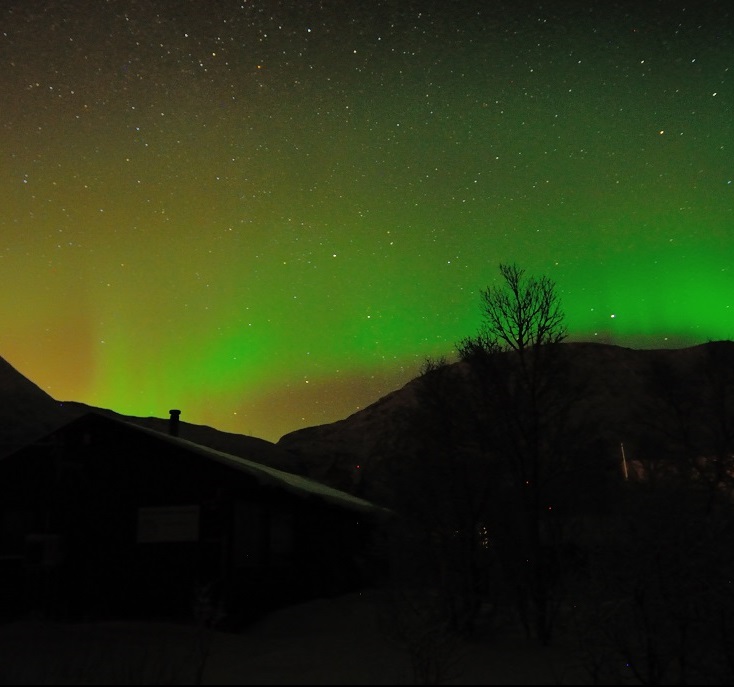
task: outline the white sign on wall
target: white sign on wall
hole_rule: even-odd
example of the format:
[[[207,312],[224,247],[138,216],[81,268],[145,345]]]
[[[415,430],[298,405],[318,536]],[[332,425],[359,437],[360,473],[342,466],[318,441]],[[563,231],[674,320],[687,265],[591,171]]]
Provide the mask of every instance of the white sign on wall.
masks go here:
[[[199,536],[199,514],[200,509],[198,505],[185,506],[143,507],[138,509],[138,518],[137,539],[138,543],[181,542],[188,542],[197,541]]]

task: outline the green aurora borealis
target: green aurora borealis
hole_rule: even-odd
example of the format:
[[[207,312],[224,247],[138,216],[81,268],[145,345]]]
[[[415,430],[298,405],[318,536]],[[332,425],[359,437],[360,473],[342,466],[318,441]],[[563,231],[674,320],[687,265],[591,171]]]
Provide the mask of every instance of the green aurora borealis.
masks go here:
[[[414,378],[426,356],[451,356],[455,343],[479,325],[479,291],[496,280],[498,263],[515,261],[533,274],[547,274],[559,285],[571,340],[599,340],[634,347],[676,347],[734,336],[734,6],[729,2],[424,2],[132,0],[48,2],[3,2],[0,11],[2,203],[0,218],[0,355],[56,399],[81,401],[127,414],[165,416],[169,408],[182,408],[182,420],[275,440],[288,431],[345,417]]]

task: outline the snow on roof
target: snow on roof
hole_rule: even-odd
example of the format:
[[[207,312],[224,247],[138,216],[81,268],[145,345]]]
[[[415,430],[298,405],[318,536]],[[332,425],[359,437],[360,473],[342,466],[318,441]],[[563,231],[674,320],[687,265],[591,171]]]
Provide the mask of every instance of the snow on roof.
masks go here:
[[[391,515],[392,511],[366,500],[331,487],[310,478],[280,470],[248,459],[223,452],[191,441],[130,422],[120,421],[125,425],[169,443],[179,446],[199,455],[236,469],[253,477],[262,485],[279,487],[300,496],[312,496],[333,504],[353,510],[385,517]]]

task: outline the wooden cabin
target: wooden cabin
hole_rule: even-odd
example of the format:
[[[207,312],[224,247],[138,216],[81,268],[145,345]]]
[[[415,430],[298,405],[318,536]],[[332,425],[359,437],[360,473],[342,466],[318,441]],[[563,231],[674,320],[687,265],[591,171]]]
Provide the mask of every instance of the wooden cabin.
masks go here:
[[[243,622],[273,608],[308,599],[353,591],[364,584],[364,563],[370,555],[374,533],[390,514],[385,509],[307,478],[187,441],[177,436],[92,412],[73,420],[51,434],[0,460],[0,610],[6,617],[32,611],[62,619],[119,618],[197,618],[209,622],[222,615]]]

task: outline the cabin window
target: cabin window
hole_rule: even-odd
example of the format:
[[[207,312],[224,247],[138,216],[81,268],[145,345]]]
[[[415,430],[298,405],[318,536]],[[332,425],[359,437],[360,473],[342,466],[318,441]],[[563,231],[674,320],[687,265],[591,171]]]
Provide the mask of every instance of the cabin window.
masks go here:
[[[190,505],[186,506],[144,507],[138,508],[137,543],[188,542],[198,541],[199,531],[200,509],[198,505]]]
[[[27,564],[31,566],[46,567],[52,567],[60,564],[62,560],[62,551],[61,536],[54,534],[30,534],[26,537],[25,544],[25,559]]]

